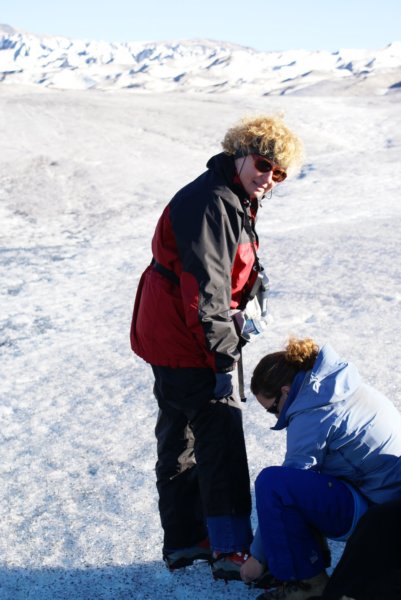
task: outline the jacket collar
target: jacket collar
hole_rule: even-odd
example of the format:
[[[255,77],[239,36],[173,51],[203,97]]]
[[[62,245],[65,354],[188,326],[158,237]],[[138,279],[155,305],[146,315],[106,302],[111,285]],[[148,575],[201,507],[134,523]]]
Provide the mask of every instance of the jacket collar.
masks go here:
[[[211,157],[208,161],[206,165],[208,169],[216,172],[223,176],[228,186],[238,197],[244,209],[249,206],[251,210],[250,214],[253,216],[257,211],[259,204],[257,200],[254,201],[250,200],[243,187],[237,172],[235,164],[235,157],[222,152]]]

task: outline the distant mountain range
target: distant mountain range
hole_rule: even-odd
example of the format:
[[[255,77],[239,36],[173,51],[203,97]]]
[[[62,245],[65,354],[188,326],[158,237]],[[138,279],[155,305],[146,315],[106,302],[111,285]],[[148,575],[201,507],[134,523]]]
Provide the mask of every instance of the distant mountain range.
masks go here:
[[[147,91],[174,91],[215,93],[232,92],[265,95],[295,94],[300,95],[384,95],[401,92],[401,42],[394,42],[380,50],[342,49],[335,52],[296,50],[277,52],[261,52],[250,48],[223,42],[207,40],[111,43],[107,42],[76,40],[58,36],[37,35],[16,30],[7,25],[0,25],[0,82],[4,84],[30,84],[59,89],[98,89],[103,90],[132,89]]]

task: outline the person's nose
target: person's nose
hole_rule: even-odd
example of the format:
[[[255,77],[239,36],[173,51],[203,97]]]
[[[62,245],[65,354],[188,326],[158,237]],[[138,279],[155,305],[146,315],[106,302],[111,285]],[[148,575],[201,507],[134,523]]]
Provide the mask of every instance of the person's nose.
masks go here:
[[[263,178],[262,181],[263,181],[264,185],[267,185],[269,190],[274,186],[273,175],[273,168],[271,171],[267,171],[267,173],[262,173]]]
[[[271,185],[273,185],[273,170],[271,170],[269,171],[261,174],[263,178],[263,182],[266,184]]]

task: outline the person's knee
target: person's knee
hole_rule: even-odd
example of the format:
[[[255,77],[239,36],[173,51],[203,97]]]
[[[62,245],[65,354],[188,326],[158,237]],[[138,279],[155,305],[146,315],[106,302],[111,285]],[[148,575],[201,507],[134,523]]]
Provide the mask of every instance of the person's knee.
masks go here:
[[[266,489],[273,489],[280,478],[280,474],[282,471],[282,467],[278,466],[271,466],[262,470],[257,477],[255,483],[255,489],[256,493]]]
[[[303,487],[304,478],[301,476],[306,472],[299,470],[281,466],[271,466],[262,470],[255,482],[255,489],[256,497],[268,499],[272,502],[275,497],[274,503],[279,502],[279,503],[290,504],[293,502],[294,492],[296,496]]]

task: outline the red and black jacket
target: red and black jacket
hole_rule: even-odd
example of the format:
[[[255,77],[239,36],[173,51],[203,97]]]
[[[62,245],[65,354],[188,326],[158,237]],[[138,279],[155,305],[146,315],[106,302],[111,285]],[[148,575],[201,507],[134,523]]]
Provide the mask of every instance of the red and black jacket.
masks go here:
[[[209,367],[218,372],[232,371],[239,356],[239,338],[231,317],[231,310],[242,306],[253,283],[255,255],[250,238],[244,227],[244,210],[248,212],[253,227],[257,206],[251,206],[237,177],[233,157],[221,153],[211,158],[207,164],[208,170],[177,193],[164,210],[157,225],[152,242],[153,262],[142,275],[137,292],[131,329],[131,344],[133,351],[148,363],[175,368],[186,367]],[[255,246],[258,238],[254,232]]]

